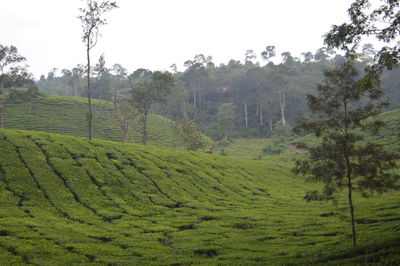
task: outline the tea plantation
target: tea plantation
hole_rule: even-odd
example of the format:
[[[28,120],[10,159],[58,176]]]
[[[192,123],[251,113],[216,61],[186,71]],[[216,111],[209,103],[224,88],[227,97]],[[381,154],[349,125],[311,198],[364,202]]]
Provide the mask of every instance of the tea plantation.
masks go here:
[[[305,191],[318,188],[315,184],[305,183],[302,178],[292,176],[289,163],[244,160],[194,152],[188,152],[97,140],[89,141],[76,137],[30,131],[3,130],[0,134],[0,265],[233,265],[272,265],[315,264],[328,265],[369,264],[395,265],[400,263],[400,192],[395,192],[367,199],[359,197],[355,198],[359,247],[351,248],[346,204],[341,200],[337,206],[324,202],[307,203],[303,199]]]
[[[32,113],[27,115],[27,108],[25,104],[11,104],[7,105],[5,123],[5,127],[12,129],[35,130],[83,137],[87,137],[87,125],[86,121],[87,103],[87,98],[46,95],[36,100],[32,105]],[[119,126],[111,103],[100,100],[92,100],[94,109],[93,118],[93,134],[94,138],[116,141],[122,141],[122,131]],[[183,144],[180,138],[176,136],[175,129],[173,121],[161,116],[153,114],[149,116],[148,126],[149,136],[149,144],[152,145],[174,147],[182,147]],[[142,142],[142,125],[138,118],[133,124],[129,137],[129,142]]]

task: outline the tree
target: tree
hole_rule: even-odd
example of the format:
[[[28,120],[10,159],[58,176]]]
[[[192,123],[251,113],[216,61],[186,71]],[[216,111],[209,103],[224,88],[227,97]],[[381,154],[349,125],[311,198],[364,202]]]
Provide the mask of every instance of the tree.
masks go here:
[[[287,51],[288,52],[285,52],[281,53],[282,59],[283,59],[283,63],[289,65],[293,64],[295,61],[295,60],[291,54],[291,53]]]
[[[80,93],[78,93],[82,85],[83,81],[83,76],[85,72],[84,66],[80,64],[77,65],[77,66],[73,68],[71,72],[72,76],[71,76],[74,92],[74,96],[77,97],[78,97]]]
[[[137,117],[139,113],[137,109],[133,107],[128,98],[125,98],[119,99],[117,93],[116,91],[112,99],[112,102],[117,120],[120,127],[123,133],[123,135],[122,142],[127,143],[128,141],[128,137],[129,131],[135,118]]]
[[[368,0],[355,0],[351,5],[348,11],[350,22],[339,25],[333,25],[330,31],[325,36],[325,42],[329,47],[342,49],[353,54],[360,44],[364,37],[371,36],[379,41],[392,46],[383,46],[377,55],[377,63],[372,67],[368,68],[369,72],[374,73],[380,73],[386,67],[391,70],[398,66],[400,62],[400,42],[397,41],[400,34],[400,5],[399,0],[385,1],[381,0],[379,5]]]
[[[246,50],[245,55],[245,65],[247,66],[251,66],[255,64],[255,62],[254,62],[257,58],[256,54],[253,50],[249,49],[250,50]]]
[[[117,7],[116,3],[105,0],[98,2],[94,0],[86,0],[86,8],[79,8],[80,14],[78,17],[81,20],[83,32],[82,39],[86,46],[87,66],[87,86],[88,108],[88,115],[87,119],[88,125],[88,136],[90,141],[92,138],[92,117],[91,94],[91,90],[90,75],[91,69],[90,54],[90,50],[97,44],[99,33],[99,26],[107,24],[107,20],[103,18],[104,13],[109,11]]]
[[[222,133],[223,133],[224,139],[228,139],[229,133],[233,131],[234,127],[235,113],[235,105],[232,103],[224,103],[219,106],[217,116],[217,121]]]
[[[304,61],[302,62],[307,63],[311,63],[314,57],[312,53],[310,52],[304,52],[306,53],[302,53],[303,58],[304,56]]]
[[[143,144],[146,145],[147,141],[147,120],[151,105],[157,102],[165,105],[167,97],[170,93],[172,88],[174,85],[174,79],[171,73],[167,72],[156,71],[152,73],[150,72],[140,78],[139,82],[132,86],[130,93],[130,101],[133,107],[137,109],[142,115],[143,129]]]
[[[194,110],[195,116],[197,115],[197,108],[202,109],[202,90],[206,87],[208,82],[210,79],[210,68],[214,68],[214,64],[211,61],[212,58],[209,56],[206,58],[203,54],[199,54],[195,56],[194,60],[188,60],[183,64],[187,68],[184,73],[182,78],[185,82],[187,87],[192,90]]]
[[[206,148],[209,143],[208,142],[200,132],[196,124],[192,121],[184,121],[182,122],[177,122],[175,125],[175,131],[185,144],[187,150],[197,150]]]
[[[6,103],[18,104],[25,103],[26,105],[27,114],[32,114],[32,105],[33,101],[43,95],[40,93],[38,88],[34,83],[32,79],[31,81],[26,84],[28,88],[25,90],[18,89],[14,88],[11,89],[7,95],[6,99],[7,99]]]
[[[64,84],[65,90],[64,94],[67,96],[69,95],[68,90],[73,88],[73,84],[72,73],[70,70],[66,69],[62,69],[61,74],[62,72],[62,75],[61,80],[62,80]]]
[[[102,54],[99,59],[98,63],[95,65],[94,70],[95,74],[97,78],[97,83],[98,90],[97,97],[100,99],[105,99],[108,97],[106,96],[109,92],[110,86],[110,78],[109,80],[110,75],[109,70],[105,65],[105,61],[104,54]]]
[[[4,117],[6,105],[8,95],[5,91],[18,86],[20,87],[34,84],[30,73],[28,73],[26,67],[21,65],[22,62],[26,61],[26,58],[18,54],[18,49],[14,46],[4,46],[0,44],[0,128],[4,128]]]
[[[391,171],[395,167],[394,156],[383,151],[382,146],[365,141],[361,133],[377,134],[384,123],[376,119],[367,119],[376,116],[387,103],[379,102],[382,92],[376,79],[367,81],[357,79],[359,75],[352,62],[349,58],[341,67],[327,70],[325,72],[325,81],[317,86],[318,95],[307,95],[308,106],[316,119],[303,118],[296,128],[297,132],[313,133],[321,139],[321,143],[315,147],[309,149],[309,159],[297,160],[294,173],[308,176],[311,180],[324,182],[323,194],[313,191],[306,193],[305,200],[335,200],[335,194],[346,188],[351,220],[352,244],[356,246],[356,235],[353,192],[359,192],[364,196],[369,196],[375,192],[382,193],[393,187],[400,178]],[[367,97],[368,101],[364,102]]]
[[[274,57],[276,55],[275,46],[267,46],[265,50],[261,53],[261,55],[263,59],[263,60],[267,61],[268,64],[273,56]]]

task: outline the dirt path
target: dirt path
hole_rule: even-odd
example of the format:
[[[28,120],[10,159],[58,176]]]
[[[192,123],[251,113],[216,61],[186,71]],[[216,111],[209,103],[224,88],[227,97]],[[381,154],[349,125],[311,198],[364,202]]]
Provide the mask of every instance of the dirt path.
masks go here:
[[[300,148],[295,145],[289,145],[288,148],[296,152],[300,153],[304,153],[308,151],[308,149],[304,148]]]

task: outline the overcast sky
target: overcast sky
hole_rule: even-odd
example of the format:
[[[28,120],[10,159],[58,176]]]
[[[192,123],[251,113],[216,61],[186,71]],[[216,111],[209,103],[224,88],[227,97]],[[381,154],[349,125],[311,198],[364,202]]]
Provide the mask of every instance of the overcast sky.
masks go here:
[[[110,11],[106,16],[108,23],[100,29],[101,35],[98,44],[93,50],[93,61],[97,61],[100,54],[104,53],[108,68],[118,62],[131,72],[141,67],[153,70],[168,70],[170,65],[174,63],[178,66],[178,70],[183,70],[183,62],[192,58],[197,54],[211,55],[215,64],[226,63],[231,59],[243,61],[245,50],[252,49],[259,55],[267,45],[276,45],[278,54],[288,50],[295,56],[300,56],[302,52],[313,51],[323,46],[322,36],[329,30],[332,24],[339,24],[347,20],[347,10],[352,1],[348,0],[177,0],[117,0],[120,9]],[[77,63],[85,64],[85,47],[81,40],[81,26],[78,18],[78,8],[84,6],[84,0],[2,0],[0,12],[0,44],[17,46],[21,55],[25,56],[32,72],[37,79],[41,74],[46,74],[53,68],[73,68]]]

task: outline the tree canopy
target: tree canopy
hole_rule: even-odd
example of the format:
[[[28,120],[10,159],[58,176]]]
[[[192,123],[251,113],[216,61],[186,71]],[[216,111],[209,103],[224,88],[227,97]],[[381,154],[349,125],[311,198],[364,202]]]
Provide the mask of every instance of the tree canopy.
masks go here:
[[[395,187],[399,176],[390,171],[396,167],[393,155],[383,151],[383,147],[375,143],[366,142],[360,133],[365,132],[377,134],[384,123],[379,120],[371,118],[377,115],[387,103],[379,101],[383,91],[378,87],[379,83],[373,81],[366,83],[359,79],[359,73],[355,68],[352,60],[347,60],[341,67],[325,70],[325,81],[317,86],[317,95],[311,94],[307,95],[308,106],[313,114],[313,118],[303,118],[297,126],[296,130],[314,134],[322,140],[316,147],[309,147],[309,158],[297,161],[293,172],[304,175],[315,181],[324,182],[324,188],[322,194],[317,191],[308,192],[305,198],[309,200],[319,200],[324,199],[335,200],[336,193],[343,189],[347,189],[351,220],[353,245],[356,245],[356,233],[354,216],[353,192],[360,192],[363,196],[368,196],[375,192],[381,193]]]

